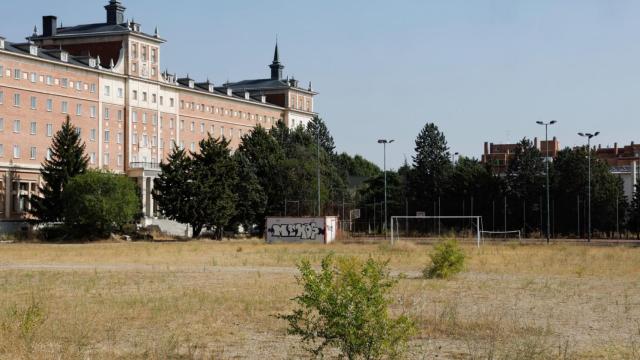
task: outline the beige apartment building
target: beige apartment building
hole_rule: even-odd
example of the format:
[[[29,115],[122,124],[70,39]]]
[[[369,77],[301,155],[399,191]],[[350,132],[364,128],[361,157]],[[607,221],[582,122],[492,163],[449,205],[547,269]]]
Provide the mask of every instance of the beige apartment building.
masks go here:
[[[13,43],[0,36],[0,220],[11,221],[26,219],[29,206],[29,198],[37,193],[40,182],[40,165],[49,154],[52,138],[68,115],[85,143],[91,167],[125,174],[136,179],[142,190],[144,214],[150,219],[158,215],[151,196],[154,177],[158,175],[160,162],[168,156],[175,145],[196,152],[199,141],[209,135],[228,138],[232,148],[237,148],[242,136],[258,125],[269,128],[281,120],[291,127],[307,124],[314,116],[314,92],[310,85],[303,89],[295,79],[284,78],[277,43],[269,77],[215,85],[209,81],[200,81],[161,70],[162,47],[165,42],[155,29],[151,34],[143,32],[140,24],[125,19],[122,1],[110,0],[106,7],[106,22],[59,28],[56,16],[43,16],[41,32],[36,30],[24,43]]]

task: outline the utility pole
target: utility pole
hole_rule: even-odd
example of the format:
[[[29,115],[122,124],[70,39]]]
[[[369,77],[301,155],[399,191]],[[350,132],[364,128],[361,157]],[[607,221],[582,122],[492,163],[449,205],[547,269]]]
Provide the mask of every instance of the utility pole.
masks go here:
[[[545,126],[545,141],[546,153],[545,157],[546,175],[546,190],[547,202],[546,206],[547,210],[547,245],[550,241],[550,205],[549,207],[550,200],[549,177],[549,151],[548,130],[548,126],[556,123],[556,120],[552,120],[551,122],[545,123],[541,121],[537,121],[537,124]]]
[[[592,233],[591,232],[591,173],[591,149],[590,142],[592,138],[598,136],[600,132],[596,132],[592,134],[590,133],[578,133],[579,136],[586,137],[587,139],[588,163],[588,242],[591,242]]]

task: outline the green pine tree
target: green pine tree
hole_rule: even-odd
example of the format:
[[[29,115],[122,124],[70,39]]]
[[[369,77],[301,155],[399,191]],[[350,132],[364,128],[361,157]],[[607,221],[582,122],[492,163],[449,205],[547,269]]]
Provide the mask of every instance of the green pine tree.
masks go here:
[[[31,198],[31,213],[42,222],[54,222],[61,221],[64,210],[64,206],[61,199],[63,189],[72,177],[84,173],[87,169],[89,159],[85,154],[85,145],[81,140],[76,127],[70,123],[70,119],[68,116],[62,127],[55,135],[52,142],[51,153],[50,159],[46,159],[42,164],[41,173],[44,185],[39,188],[40,195]]]
[[[308,123],[307,127],[307,131],[313,138],[317,143],[317,136],[319,136],[319,140],[321,148],[330,156],[335,156],[335,145],[334,140],[329,131],[325,123],[320,117],[316,116]]]
[[[415,142],[414,169],[412,183],[413,193],[418,203],[424,204],[435,200],[444,193],[451,168],[451,163],[449,149],[444,134],[440,132],[437,126],[432,123],[427,123],[420,132]]]
[[[236,213],[231,222],[235,226],[242,225],[246,231],[250,230],[252,226],[260,223],[266,207],[266,195],[256,174],[256,170],[244,153],[236,152],[233,157],[236,164],[237,174],[238,180],[235,185],[234,190],[237,196]]]

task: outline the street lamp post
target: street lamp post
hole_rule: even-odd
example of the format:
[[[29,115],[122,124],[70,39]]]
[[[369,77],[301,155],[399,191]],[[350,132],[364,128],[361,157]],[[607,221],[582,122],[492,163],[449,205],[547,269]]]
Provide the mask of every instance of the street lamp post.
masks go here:
[[[384,180],[384,214],[385,218],[383,223],[385,234],[385,239],[388,232],[388,226],[387,222],[388,220],[387,215],[388,217],[387,210],[387,183],[386,160],[386,148],[387,144],[392,144],[395,140],[391,139],[392,140],[386,139],[379,139],[378,142],[379,144],[383,144],[383,148],[384,158],[383,162]]]
[[[592,138],[598,136],[599,132],[592,133],[578,133],[578,135],[587,138],[588,164],[588,242],[591,242],[591,184],[591,149],[590,142]]]
[[[545,155],[546,189],[547,205],[546,203],[547,215],[547,229],[546,233],[547,243],[548,245],[550,241],[550,198],[549,175],[549,153],[548,130],[548,126],[556,123],[556,120],[553,120],[547,123],[540,121],[535,122],[540,125],[545,125],[545,145],[546,149],[545,150],[546,154]]]

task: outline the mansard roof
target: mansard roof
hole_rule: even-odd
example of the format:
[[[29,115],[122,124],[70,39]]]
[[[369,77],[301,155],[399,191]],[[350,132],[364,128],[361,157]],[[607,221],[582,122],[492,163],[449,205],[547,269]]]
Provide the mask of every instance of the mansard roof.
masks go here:
[[[254,79],[250,80],[245,80],[237,82],[225,84],[225,87],[231,88],[235,91],[247,91],[252,92],[274,90],[286,90],[291,89],[310,93],[315,95],[316,93],[308,89],[301,88],[294,85],[297,82],[293,79],[290,80],[286,79],[275,80],[277,79]]]
[[[130,26],[131,23],[127,22],[128,23],[116,24],[100,23],[76,25],[77,26],[63,27],[57,28],[56,34],[51,36],[43,36],[43,35],[31,37],[32,40],[39,40],[51,38],[55,39],[77,37],[103,36],[118,35],[134,34],[142,36],[158,42],[165,42],[165,40],[154,35],[149,34],[131,29]]]

